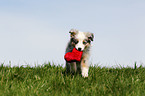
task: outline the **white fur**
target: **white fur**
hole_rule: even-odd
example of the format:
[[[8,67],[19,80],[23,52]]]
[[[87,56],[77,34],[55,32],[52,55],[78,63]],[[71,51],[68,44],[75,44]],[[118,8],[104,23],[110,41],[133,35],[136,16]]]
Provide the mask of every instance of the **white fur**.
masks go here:
[[[82,76],[84,77],[88,77],[88,72],[89,68],[87,67],[82,67]]]
[[[81,48],[82,50],[80,51],[84,50],[85,46],[83,43],[83,41],[86,37],[83,32],[78,31],[80,32],[76,35],[76,37],[79,41],[77,45],[76,43],[76,49]]]

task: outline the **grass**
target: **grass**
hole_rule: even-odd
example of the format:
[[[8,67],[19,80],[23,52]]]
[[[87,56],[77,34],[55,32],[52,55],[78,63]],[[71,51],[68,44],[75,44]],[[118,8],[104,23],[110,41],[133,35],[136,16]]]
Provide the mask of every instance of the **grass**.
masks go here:
[[[132,68],[107,68],[103,67],[103,68],[95,66],[96,67],[90,67],[89,74],[89,78],[84,78],[80,76],[82,75],[77,74],[73,75],[69,74],[65,74],[65,68],[64,68],[60,66],[56,66],[49,64],[44,64],[46,65],[30,68],[32,67],[22,67],[24,66],[19,67],[15,67],[11,68],[12,67],[6,67],[2,65],[0,67],[0,96],[144,96],[145,94],[145,68],[141,66],[137,68],[138,67]]]

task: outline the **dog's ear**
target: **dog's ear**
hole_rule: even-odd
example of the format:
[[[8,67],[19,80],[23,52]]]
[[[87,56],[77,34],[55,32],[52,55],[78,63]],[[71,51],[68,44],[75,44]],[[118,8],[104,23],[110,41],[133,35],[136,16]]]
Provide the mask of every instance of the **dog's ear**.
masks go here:
[[[92,41],[94,40],[94,34],[93,33],[89,33],[88,38],[91,42]]]
[[[77,34],[78,30],[75,29],[71,29],[69,32],[71,37],[73,37]]]

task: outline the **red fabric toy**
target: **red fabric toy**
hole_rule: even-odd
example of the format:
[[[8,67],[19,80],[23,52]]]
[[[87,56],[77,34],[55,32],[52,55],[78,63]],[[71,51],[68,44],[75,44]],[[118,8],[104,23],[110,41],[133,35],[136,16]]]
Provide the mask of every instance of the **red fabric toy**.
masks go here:
[[[67,62],[69,62],[80,61],[83,53],[83,51],[79,51],[75,48],[71,51],[73,52],[70,52],[66,53],[64,57]]]

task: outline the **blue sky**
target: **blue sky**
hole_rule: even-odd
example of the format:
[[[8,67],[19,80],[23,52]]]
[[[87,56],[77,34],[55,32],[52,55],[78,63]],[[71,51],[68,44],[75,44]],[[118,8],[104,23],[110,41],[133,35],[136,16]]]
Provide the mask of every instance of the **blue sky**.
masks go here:
[[[1,48],[0,53],[0,63],[4,63],[5,65],[9,65],[9,61],[11,61],[11,66],[19,65],[18,66],[30,64],[32,66],[36,65],[40,65],[47,61],[53,62],[56,64],[62,64],[64,67],[65,62],[63,58],[65,50],[66,45],[69,39],[69,30],[73,28],[78,29],[82,31],[87,31],[91,32],[95,34],[95,39],[93,43],[90,61],[93,64],[98,64],[99,66],[114,67],[119,65],[124,66],[129,66],[133,67],[136,60],[139,67],[140,64],[145,64],[145,5],[145,0],[89,0],[75,0],[71,1],[65,0],[57,1],[53,0],[1,0],[0,3],[0,44]]]

